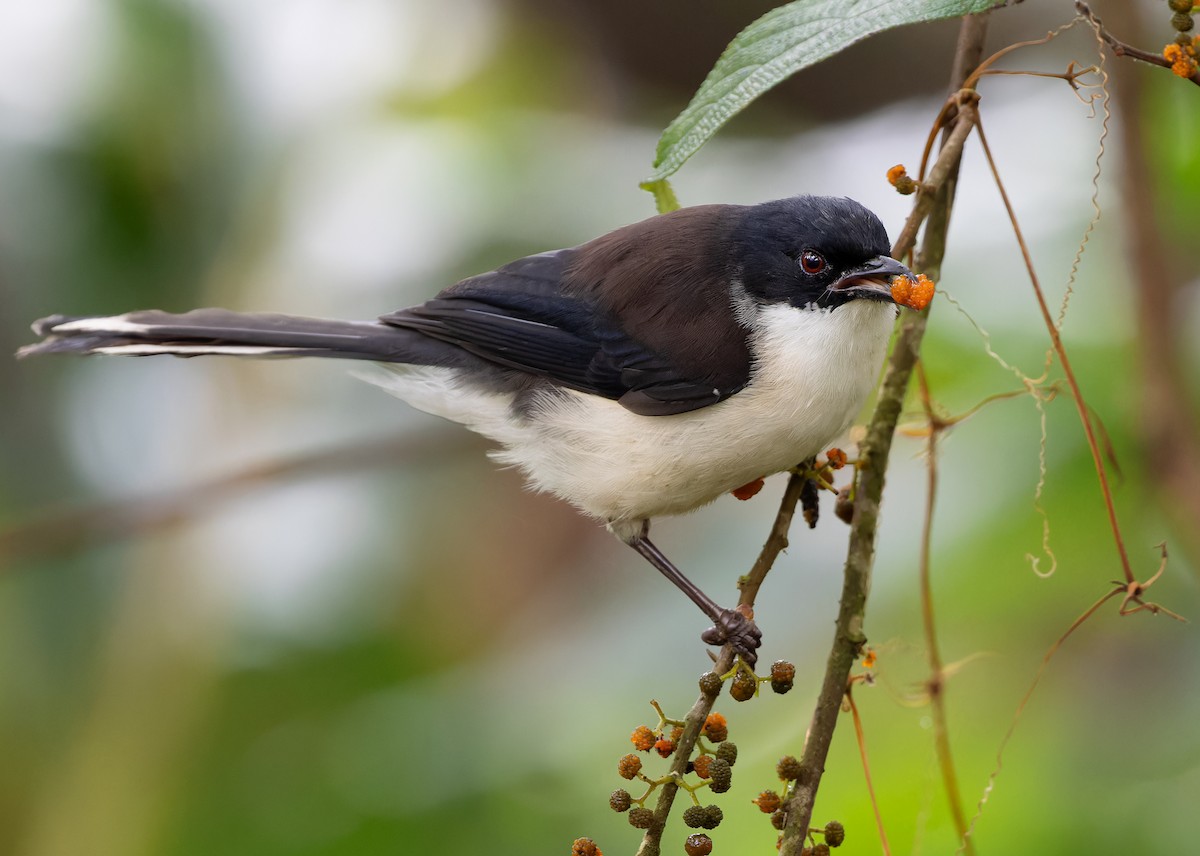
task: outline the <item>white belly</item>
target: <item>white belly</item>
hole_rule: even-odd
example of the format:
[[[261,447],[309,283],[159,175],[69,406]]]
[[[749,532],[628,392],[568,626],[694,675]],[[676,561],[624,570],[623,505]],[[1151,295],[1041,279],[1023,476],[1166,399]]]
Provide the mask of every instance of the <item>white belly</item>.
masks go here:
[[[752,347],[757,359],[751,384],[731,398],[700,410],[669,416],[640,416],[607,399],[572,391],[545,395],[535,402],[526,419],[512,416],[512,395],[489,394],[455,383],[452,369],[388,365],[386,378],[368,377],[419,408],[461,423],[501,444],[494,458],[522,469],[535,488],[554,493],[619,529],[651,517],[689,512],[754,479],[784,470],[819,452],[849,427],[876,382],[896,313],[892,304],[858,299],[831,312],[774,305],[759,309],[758,336]]]

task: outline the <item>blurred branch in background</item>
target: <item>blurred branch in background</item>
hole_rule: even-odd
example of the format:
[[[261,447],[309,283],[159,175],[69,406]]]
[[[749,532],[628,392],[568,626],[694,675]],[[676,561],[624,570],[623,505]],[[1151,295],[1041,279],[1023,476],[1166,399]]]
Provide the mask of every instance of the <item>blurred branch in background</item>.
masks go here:
[[[389,465],[415,467],[449,459],[479,445],[462,432],[431,432],[416,436],[388,437],[310,452],[267,462],[203,482],[156,495],[103,502],[75,508],[51,509],[0,531],[0,571],[12,568],[14,562],[51,556],[122,539],[142,538],[164,528],[184,523],[217,508],[235,494],[251,490],[272,488],[282,480],[320,477],[357,470],[376,470]]]
[[[558,853],[579,832],[598,832],[606,853],[630,851],[596,778],[652,678],[663,699],[692,699],[702,662],[670,591],[617,554],[590,523],[550,498],[520,493],[514,474],[488,471],[473,440],[459,432],[379,439],[276,460],[155,494],[40,510],[103,484],[169,485],[267,449],[304,448],[390,421],[395,403],[314,385],[308,372],[260,366],[249,380],[191,365],[174,376],[0,362],[0,510],[0,706],[0,851],[33,856],[102,852],[131,856],[331,856],[397,853]],[[0,339],[15,349],[38,314],[227,302],[353,316],[391,308],[459,277],[645,216],[648,199],[634,190],[654,133],[688,97],[731,35],[772,1],[697,6],[692,0],[380,0],[250,4],[219,0],[47,0],[0,11]],[[1200,566],[1194,323],[1195,88],[1162,68],[1111,60],[1128,168],[1090,247],[1066,339],[1120,454],[1135,459],[1118,494],[1132,546],[1172,538],[1172,562]],[[1173,622],[1092,622],[1060,649],[1005,756],[1012,777],[990,802],[976,840],[993,851],[1180,853],[1193,845],[1200,691],[1186,679],[1200,650]],[[1051,408],[1047,503],[1063,565],[1050,583],[1027,572],[1021,557],[1042,521],[1030,511],[1037,425],[1018,407],[992,408],[939,442],[939,514],[932,531],[939,643],[950,666],[988,650],[1002,655],[957,672],[945,700],[961,782],[973,793],[1046,646],[1079,611],[1113,553],[1095,519],[1096,482],[1072,416]],[[911,203],[883,186],[882,171],[920,146],[943,92],[956,21],[886,31],[797,75],[748,109],[688,165],[678,189],[689,202],[752,202],[802,191],[859,198],[894,229]],[[928,701],[900,702],[929,681],[915,584],[920,444],[897,437],[875,565],[869,634],[880,659],[853,697],[871,739],[872,781],[897,852],[951,853],[958,839],[938,779]],[[1027,78],[1010,78],[987,96],[988,123],[1040,264],[1069,259],[1082,226],[1094,123]],[[777,652],[796,661],[798,693],[746,707],[740,778],[765,775],[781,740],[798,745],[812,710],[840,590],[835,570],[845,552],[845,530],[826,525],[793,540],[758,607]],[[1015,293],[1012,243],[982,170],[963,171],[945,282],[1016,366],[1042,358],[1045,333]],[[730,502],[663,527],[714,585],[761,545],[764,507]],[[932,388],[956,411],[995,392],[995,365],[956,313],[940,313],[921,348]],[[849,850],[869,852],[874,825],[852,743],[831,744],[818,813],[845,822]],[[716,854],[769,847],[776,835],[751,801],[730,794]],[[992,17],[989,37],[1005,45],[1060,25],[1072,4],[1025,2]],[[1164,0],[1093,0],[1113,34],[1150,48],[1130,18],[1167,28]],[[87,82],[42,133],[24,132],[12,104],[53,105],[55,72]],[[1194,581],[1175,573],[1159,581],[1183,614],[1196,615]],[[1082,46],[1061,38],[1029,64],[1061,69]],[[69,24],[49,50],[30,25],[56,15]],[[395,462],[395,478],[336,480]],[[180,384],[206,376],[203,404]]]
[[[1153,172],[1148,141],[1153,134],[1171,134],[1168,122],[1151,121],[1145,93],[1149,75],[1157,73],[1133,63],[1120,63],[1112,68],[1117,108],[1124,121],[1119,122],[1122,196],[1126,216],[1124,233],[1133,306],[1136,313],[1140,401],[1141,455],[1165,512],[1195,568],[1200,568],[1200,447],[1200,425],[1196,417],[1197,406],[1186,378],[1181,336],[1184,313],[1180,311],[1186,268],[1175,247],[1165,238],[1161,212],[1169,209],[1159,197],[1163,184]],[[1116,27],[1140,43],[1147,41],[1133,7],[1118,3],[1106,14]],[[1195,270],[1194,245],[1191,264]]]

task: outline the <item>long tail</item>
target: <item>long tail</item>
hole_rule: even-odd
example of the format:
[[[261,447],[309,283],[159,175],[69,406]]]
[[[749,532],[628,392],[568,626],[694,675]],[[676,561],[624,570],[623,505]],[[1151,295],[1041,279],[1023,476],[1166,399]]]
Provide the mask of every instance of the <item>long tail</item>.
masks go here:
[[[292,357],[309,356],[442,365],[455,362],[445,346],[416,332],[376,322],[340,321],[272,314],[246,314],[217,309],[200,309],[177,315],[150,309],[109,317],[72,317],[57,315],[36,321],[32,328],[44,340],[18,350],[17,357],[49,353],[105,354],[140,356],[164,354],[186,357],[217,354],[260,357]]]

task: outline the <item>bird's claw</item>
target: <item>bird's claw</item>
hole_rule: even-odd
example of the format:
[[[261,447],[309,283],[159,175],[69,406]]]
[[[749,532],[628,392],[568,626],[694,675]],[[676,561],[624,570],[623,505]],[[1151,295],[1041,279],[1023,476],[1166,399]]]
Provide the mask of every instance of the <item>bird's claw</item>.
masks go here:
[[[752,619],[737,610],[721,610],[714,625],[703,632],[700,637],[706,644],[715,645],[728,644],[732,646],[736,654],[740,655],[747,665],[753,668],[757,659],[757,650],[761,644],[761,632]]]

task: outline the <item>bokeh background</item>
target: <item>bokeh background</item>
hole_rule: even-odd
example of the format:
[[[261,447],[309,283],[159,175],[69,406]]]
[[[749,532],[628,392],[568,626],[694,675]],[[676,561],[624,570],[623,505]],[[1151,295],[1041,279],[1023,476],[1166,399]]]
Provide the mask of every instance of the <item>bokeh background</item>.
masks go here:
[[[590,834],[609,853],[632,853],[641,837],[606,805],[631,728],[652,718],[651,697],[681,715],[706,664],[699,613],[639,559],[573,510],[527,491],[463,430],[411,410],[327,361],[0,359],[0,849],[20,856],[172,854],[568,853],[572,838]],[[683,107],[725,43],[770,3],[495,0],[45,0],[0,3],[0,352],[14,352],[37,316],[212,305],[368,319],[519,255],[572,244],[654,212],[641,190],[659,130]],[[1165,541],[1172,559],[1152,598],[1200,617],[1200,469],[1194,423],[1200,392],[1200,272],[1195,206],[1200,194],[1200,92],[1165,71],[1110,62],[1114,117],[1099,187],[1104,216],[1091,238],[1063,333],[1117,461],[1117,502],[1136,570],[1148,577]],[[1025,557],[1041,553],[1038,413],[1027,396],[990,405],[944,440],[933,581],[943,657],[957,664],[946,688],[962,797],[973,813],[1005,731],[1047,648],[1120,572],[1074,407],[1065,395],[1047,405],[1045,506],[1058,570],[1039,579]],[[1147,615],[1119,619],[1112,605],[1076,633],[1056,657],[1020,722],[975,833],[980,852],[1180,853],[1194,848],[1200,787],[1200,646],[1194,626]],[[682,202],[752,202],[800,192],[852,195],[879,212],[894,235],[909,206],[882,179],[892,163],[915,165],[947,81],[956,23],[907,28],[867,41],[768,94],[690,162],[675,180]],[[895,453],[867,631],[879,655],[876,686],[858,691],[877,791],[894,852],[951,853],[954,837],[933,760],[916,571],[924,477],[920,438],[905,438]],[[719,853],[770,852],[776,834],[748,800],[773,784],[775,759],[800,750],[832,631],[846,531],[829,510],[816,531],[798,531],[762,593],[763,657],[797,662],[796,690],[723,709],[742,752],[716,841]],[[1090,180],[1102,123],[1060,80],[1005,76],[984,83],[983,118],[1052,300],[1058,302],[1092,209]],[[996,352],[1036,376],[1046,338],[997,196],[973,142],[968,149],[942,285],[989,333]],[[754,502],[729,501],[656,527],[659,543],[708,591],[727,602],[769,528],[783,481],[775,477]],[[950,414],[1019,387],[962,314],[940,301],[925,352],[933,393]],[[815,818],[845,823],[850,853],[880,851],[848,719],[835,742]],[[1164,3],[1095,2],[1117,33],[1152,49],[1171,37]],[[994,16],[989,46],[1038,37],[1073,14],[1064,1],[1021,5]],[[1006,67],[1052,71],[1096,61],[1094,39],[1081,27],[1051,45],[1012,56]],[[685,830],[675,819],[666,852],[681,851]]]

